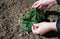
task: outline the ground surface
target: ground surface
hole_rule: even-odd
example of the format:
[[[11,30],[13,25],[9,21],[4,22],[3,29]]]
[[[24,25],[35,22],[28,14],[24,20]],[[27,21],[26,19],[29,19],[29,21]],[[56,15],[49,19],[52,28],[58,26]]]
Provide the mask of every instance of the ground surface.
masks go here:
[[[57,37],[53,37],[51,38],[50,36],[50,38],[42,36],[36,35],[35,35],[31,32],[29,33],[25,31],[22,30],[20,25],[21,21],[20,22],[20,17],[24,15],[26,10],[30,9],[32,5],[36,0],[0,0],[0,39],[58,39],[60,37],[55,36]],[[50,10],[58,11],[59,12],[60,11],[60,7],[57,5],[51,8],[53,9]],[[53,35],[53,34],[52,33],[52,35]]]

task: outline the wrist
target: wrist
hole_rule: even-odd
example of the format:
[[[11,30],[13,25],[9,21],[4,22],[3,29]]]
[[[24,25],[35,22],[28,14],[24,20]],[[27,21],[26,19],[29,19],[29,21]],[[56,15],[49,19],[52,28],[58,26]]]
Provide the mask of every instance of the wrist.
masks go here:
[[[53,0],[56,5],[57,3],[57,1],[55,0]]]
[[[54,31],[58,30],[57,29],[56,26],[56,22],[51,22],[50,25],[50,29]]]

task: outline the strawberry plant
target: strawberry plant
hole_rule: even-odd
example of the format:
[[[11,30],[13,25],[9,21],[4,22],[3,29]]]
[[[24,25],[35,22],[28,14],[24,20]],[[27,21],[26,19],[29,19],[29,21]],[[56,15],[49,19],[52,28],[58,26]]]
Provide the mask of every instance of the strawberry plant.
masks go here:
[[[21,19],[22,23],[21,25],[23,30],[30,31],[31,31],[31,26],[36,23],[42,22],[44,18],[44,12],[42,10],[33,8],[33,9],[27,11],[25,17],[24,15]]]

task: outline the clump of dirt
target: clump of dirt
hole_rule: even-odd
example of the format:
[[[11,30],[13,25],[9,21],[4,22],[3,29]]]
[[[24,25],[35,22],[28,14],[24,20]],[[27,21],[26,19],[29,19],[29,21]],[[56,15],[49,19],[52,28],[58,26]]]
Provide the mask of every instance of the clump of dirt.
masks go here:
[[[23,16],[25,14],[25,11],[31,8],[32,5],[36,0],[0,0],[0,39],[50,39],[43,36],[40,36],[40,35],[35,35],[32,32],[28,32],[21,29],[20,23],[22,22],[20,21],[20,17]],[[57,37],[55,37],[53,39],[55,38],[55,39],[59,39]],[[58,9],[56,8],[57,10],[60,10],[59,8],[60,8],[60,7],[58,8]],[[55,9],[55,8],[52,8]],[[58,7],[58,6],[57,7]],[[51,39],[52,39],[52,38]]]

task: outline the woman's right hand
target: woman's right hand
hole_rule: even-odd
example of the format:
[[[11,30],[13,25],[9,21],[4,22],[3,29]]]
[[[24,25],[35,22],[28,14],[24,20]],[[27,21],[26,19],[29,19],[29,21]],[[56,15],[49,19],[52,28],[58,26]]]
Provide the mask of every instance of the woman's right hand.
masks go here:
[[[57,30],[56,26],[56,22],[40,22],[42,23],[33,24],[32,28],[31,28],[33,33],[35,34],[39,34],[42,35],[49,31],[53,30],[53,31]]]

